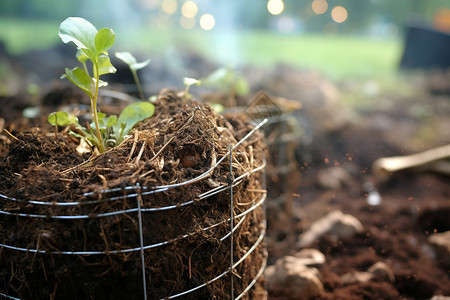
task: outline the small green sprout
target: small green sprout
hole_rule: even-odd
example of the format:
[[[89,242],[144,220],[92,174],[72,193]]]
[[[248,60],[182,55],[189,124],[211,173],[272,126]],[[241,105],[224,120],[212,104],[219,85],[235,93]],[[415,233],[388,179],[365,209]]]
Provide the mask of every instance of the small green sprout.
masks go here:
[[[91,105],[90,109],[93,122],[88,129],[80,125],[77,118],[72,114],[65,112],[57,112],[51,113],[48,117],[48,122],[56,127],[60,126],[75,125],[75,128],[82,134],[71,131],[72,135],[85,139],[91,146],[95,146],[101,154],[109,147],[113,147],[121,143],[125,137],[135,124],[153,115],[155,109],[152,103],[146,102],[137,102],[126,107],[122,112],[118,118],[114,115],[108,117],[104,114],[97,112],[98,89],[102,86],[106,86],[107,82],[100,80],[101,75],[117,72],[115,68],[111,63],[107,51],[113,46],[115,39],[115,35],[112,29],[104,28],[98,30],[88,21],[82,18],[76,17],[69,17],[61,23],[59,30],[59,35],[64,43],[72,42],[76,45],[78,50],[76,56],[83,68],[76,67],[72,69],[66,68],[65,73],[61,78],[67,78],[87,94],[91,101]],[[92,62],[92,78],[87,65],[87,61]]]
[[[215,112],[219,114],[221,114],[225,111],[225,107],[222,104],[218,103],[210,103],[210,105]]]
[[[100,80],[100,75],[117,72],[111,63],[107,52],[113,45],[115,41],[115,34],[112,29],[104,28],[98,30],[88,21],[82,18],[76,17],[69,17],[60,24],[59,31],[59,35],[64,43],[73,42],[78,48],[77,59],[83,64],[83,69],[76,67],[72,69],[66,68],[66,73],[61,78],[67,78],[86,93],[89,97],[91,101],[91,115],[95,124],[97,141],[95,143],[101,153],[105,151],[101,135],[97,112],[97,107],[98,91],[99,87],[108,85],[107,83]],[[86,65],[87,60],[91,61],[93,65],[92,73],[93,75],[91,78]]]
[[[61,126],[74,125],[78,132],[82,134],[73,131],[69,131],[70,134],[76,137],[84,139],[91,147],[97,144],[97,137],[95,133],[98,127],[100,132],[105,148],[117,146],[122,142],[134,126],[139,122],[153,115],[155,109],[154,105],[149,102],[137,102],[127,106],[121,113],[118,118],[114,115],[107,117],[106,114],[98,112],[99,122],[98,120],[99,128],[95,123],[91,123],[89,129],[80,125],[78,119],[75,115],[64,111],[54,112],[48,116],[48,122],[55,126]]]
[[[143,91],[141,87],[140,82],[137,75],[137,70],[141,69],[145,67],[150,63],[150,59],[147,59],[146,61],[138,63],[133,55],[129,52],[116,52],[115,55],[117,58],[121,60],[128,65],[131,71],[139,92],[140,97],[144,102],[144,96]]]
[[[237,71],[230,68],[223,67],[216,70],[212,73],[202,80],[203,84],[208,87],[212,87],[218,89],[221,93],[228,94],[232,96],[236,95],[243,96],[247,95],[250,91],[249,84],[245,77]]]
[[[191,86],[196,85],[198,86],[199,85],[202,83],[201,81],[194,78],[186,77],[185,76],[183,80],[185,87],[185,89],[183,93],[183,96],[185,100],[189,99],[191,97],[189,93],[188,93]]]

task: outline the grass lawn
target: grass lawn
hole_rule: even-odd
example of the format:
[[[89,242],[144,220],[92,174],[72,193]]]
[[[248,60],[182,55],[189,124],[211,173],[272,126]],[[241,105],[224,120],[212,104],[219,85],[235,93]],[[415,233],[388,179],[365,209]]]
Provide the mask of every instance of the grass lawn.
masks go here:
[[[350,36],[334,36],[299,34],[295,35],[282,35],[265,31],[238,31],[231,33],[218,32],[212,31],[208,32],[192,30],[157,30],[143,27],[141,28],[114,28],[117,36],[115,50],[130,50],[137,49],[151,53],[161,53],[174,46],[180,51],[187,49],[198,52],[210,59],[215,60],[220,64],[234,66],[252,64],[268,67],[280,62],[318,70],[333,78],[337,79],[348,76],[377,77],[394,74],[401,54],[401,42],[397,40],[383,40],[366,37]],[[7,19],[0,19],[0,40],[6,41],[7,49],[14,54],[19,54],[31,49],[40,49],[61,43],[57,33],[59,22]]]
[[[60,41],[58,35],[59,21],[28,20],[7,18],[0,18],[0,41],[5,42],[8,51],[13,54],[21,54],[29,50],[43,49],[54,45]]]
[[[249,50],[246,53],[248,60],[256,63],[269,62],[267,63],[280,62],[292,63],[296,65],[319,70],[332,77],[338,78],[351,75],[364,76],[381,76],[392,73],[396,70],[400,54],[401,46],[399,41],[393,40],[382,40],[366,37],[344,36],[305,35],[289,36],[279,36],[272,34],[268,34],[252,35],[248,34],[243,41],[243,45]],[[264,51],[258,51],[258,49],[264,49]]]

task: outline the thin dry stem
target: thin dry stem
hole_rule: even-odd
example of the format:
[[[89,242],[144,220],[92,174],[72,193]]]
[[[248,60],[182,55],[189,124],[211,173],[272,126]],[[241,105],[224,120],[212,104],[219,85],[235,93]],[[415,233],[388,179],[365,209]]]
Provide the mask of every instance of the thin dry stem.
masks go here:
[[[134,134],[134,140],[132,148],[130,151],[130,153],[127,159],[127,163],[128,162],[130,161],[133,154],[135,150],[138,140],[138,134],[137,130]]]
[[[140,160],[145,148],[146,142],[146,140],[144,140],[142,146],[138,155],[136,158],[135,162],[136,166]]]
[[[6,129],[4,128],[3,130],[11,137],[16,140],[19,141],[19,139],[13,135]]]

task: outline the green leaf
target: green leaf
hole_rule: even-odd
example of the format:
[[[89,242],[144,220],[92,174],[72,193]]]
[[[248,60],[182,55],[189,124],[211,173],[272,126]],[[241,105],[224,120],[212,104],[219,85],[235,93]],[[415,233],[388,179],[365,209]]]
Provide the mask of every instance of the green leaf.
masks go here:
[[[105,119],[107,115],[106,114],[101,112],[97,112],[97,116],[100,124],[101,122],[102,124],[104,117]]]
[[[95,49],[93,50],[85,48],[81,48],[81,50],[92,62],[95,61],[98,55],[95,50]]]
[[[106,124],[107,120],[106,116],[107,116],[106,114],[101,112],[97,112],[97,116],[99,124],[100,129],[105,128],[106,128]],[[94,130],[95,130],[96,126],[94,121],[93,120],[90,124],[90,128]]]
[[[91,139],[86,136],[82,135],[70,130],[69,133],[71,135],[77,138],[85,140],[90,147],[91,147],[95,144],[92,143],[92,139]]]
[[[85,139],[86,141],[90,141],[84,136],[73,131],[69,131],[69,134],[73,136],[81,139]],[[88,143],[91,144],[92,147],[92,144],[90,142]]]
[[[133,55],[129,52],[116,52],[115,54],[117,58],[121,60],[125,63],[133,70],[137,70],[141,69],[145,67],[150,63],[150,59],[147,59],[146,61],[139,63],[138,63]]]
[[[193,85],[197,85],[197,86],[201,84],[201,81],[194,78],[186,77],[184,77],[184,86],[185,84],[188,88],[189,87]]]
[[[129,68],[136,70],[142,69],[147,66],[150,62],[152,60],[148,59],[147,60],[139,63],[134,64]]]
[[[56,126],[66,126],[72,124],[77,124],[78,120],[76,116],[67,112],[63,111],[58,111],[60,112],[52,112],[48,117],[48,121],[51,125]]]
[[[114,73],[117,71],[115,67],[111,64],[110,59],[109,57],[105,55],[101,55],[99,58],[98,62],[99,70],[99,76],[105,74]]]
[[[101,112],[97,112],[97,115],[99,119],[102,119],[106,117],[107,115],[106,114]]]
[[[129,66],[132,67],[130,66],[137,63],[137,62],[134,56],[129,52],[115,52],[115,56],[119,59],[121,60]]]
[[[112,115],[108,118],[107,123],[106,127],[107,126],[108,127],[112,127],[117,124],[117,117],[116,115]]]
[[[77,17],[69,17],[62,22],[59,28],[59,35],[63,42],[66,43],[73,42],[76,46],[81,48],[84,53],[93,61],[95,61],[95,58],[98,54],[95,44],[95,40],[97,32],[98,32],[94,25],[93,25],[88,21],[83,18]]]
[[[72,69],[67,68],[65,69],[66,73],[60,78],[64,78],[66,77],[87,94],[91,99],[92,97],[92,82],[93,84],[91,77],[87,74],[85,70],[78,68],[80,67],[76,67]]]
[[[120,143],[123,137],[128,134],[129,131],[139,122],[147,118],[153,116],[155,109],[154,105],[148,102],[137,102],[127,106],[120,115],[114,128],[115,135],[118,143]],[[125,127],[121,131],[122,124],[125,124]]]
[[[83,139],[92,147],[92,146],[96,146],[98,148],[99,143],[94,133],[86,130],[81,130],[83,134],[79,134],[75,132],[71,131],[69,131],[69,134],[73,136],[78,138]],[[78,129],[80,129],[79,127]]]
[[[99,53],[104,52],[110,49],[113,45],[115,41],[115,34],[113,30],[108,28],[103,28],[99,30],[95,36],[95,46],[98,52]]]
[[[84,53],[80,47],[79,46],[76,54],[76,57],[79,62],[83,64],[89,59],[87,55]]]
[[[108,86],[108,82],[101,80],[99,80],[99,88],[102,87]],[[92,79],[95,84],[95,78]]]
[[[216,113],[221,114],[225,109],[225,108],[222,104],[216,103],[211,103],[210,105]]]

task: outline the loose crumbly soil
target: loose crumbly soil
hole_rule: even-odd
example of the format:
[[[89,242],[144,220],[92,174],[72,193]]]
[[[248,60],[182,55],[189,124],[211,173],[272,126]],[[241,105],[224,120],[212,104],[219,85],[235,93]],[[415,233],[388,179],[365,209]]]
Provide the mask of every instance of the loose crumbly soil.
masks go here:
[[[428,299],[439,294],[450,296],[450,279],[449,270],[442,267],[434,256],[427,241],[429,234],[450,230],[450,190],[448,177],[429,172],[407,172],[393,175],[390,181],[377,183],[370,175],[370,167],[374,160],[380,157],[407,154],[445,144],[450,142],[448,127],[450,122],[449,99],[448,94],[437,97],[422,90],[406,101],[398,96],[368,93],[362,100],[372,102],[360,119],[352,120],[352,126],[342,126],[350,110],[338,105],[339,101],[325,101],[342,89],[323,79],[316,73],[297,69],[284,65],[265,72],[258,68],[249,68],[245,74],[251,81],[253,90],[264,89],[272,94],[300,101],[305,105],[297,120],[303,120],[301,128],[310,130],[312,145],[299,140],[295,155],[297,162],[295,174],[269,178],[269,192],[276,190],[274,194],[285,193],[291,203],[273,198],[268,200],[268,230],[267,241],[270,264],[284,255],[293,254],[299,250],[296,246],[298,235],[330,210],[340,209],[360,220],[364,227],[364,231],[352,238],[337,242],[326,237],[312,245],[325,252],[327,261],[320,273],[326,292],[317,299]],[[364,271],[374,263],[384,261],[394,272],[395,282],[378,282],[343,284],[340,279],[343,274],[352,271]],[[341,166],[351,173],[352,179],[339,189],[329,190],[317,185],[317,173],[332,166]],[[162,73],[166,82],[171,78],[179,78],[178,74],[169,74],[168,67],[161,65],[161,69],[156,71],[152,68],[147,72],[148,84],[156,86],[173,86],[173,80],[167,84],[161,84]],[[366,181],[372,182],[381,194],[382,202],[377,206],[367,206],[367,192],[363,186]],[[15,107],[6,109],[6,104],[15,106],[17,102],[1,98],[2,106],[1,117],[7,120],[14,120]],[[201,60],[195,60],[190,70],[194,72],[210,64]],[[47,83],[58,77],[63,67],[59,65],[54,75],[41,79]],[[444,77],[429,77],[429,85],[436,86],[436,78],[440,83]],[[211,66],[208,70],[193,76],[199,78],[214,70],[217,66]],[[352,89],[366,87],[362,81],[356,80]],[[168,255],[163,258],[175,264],[178,258]],[[286,178],[292,183],[293,191],[286,190]],[[277,295],[269,294],[271,300],[285,300]],[[3,141],[0,145],[0,153],[6,152]],[[139,264],[135,261],[136,273],[139,277]],[[179,254],[185,264],[187,254]],[[19,128],[10,124],[5,125],[7,129]],[[123,288],[125,280],[116,285]],[[280,155],[275,146],[275,152],[270,155]],[[160,271],[161,267],[156,265],[153,270]],[[36,255],[36,262],[42,256]],[[75,162],[79,157],[71,157]],[[189,269],[184,269],[184,277]],[[37,166],[43,162],[36,161]]]
[[[164,244],[144,251],[146,278],[148,299],[158,299],[184,292],[205,283],[226,271],[230,265],[230,240],[229,233],[230,189],[200,200],[200,195],[220,186],[229,186],[232,180],[263,165],[263,137],[257,131],[233,151],[233,177],[230,173],[230,163],[228,156],[217,168],[211,169],[228,150],[229,145],[236,145],[252,128],[243,116],[231,116],[227,119],[215,113],[209,106],[193,100],[188,102],[168,91],[158,96],[155,115],[137,126],[130,138],[117,147],[87,160],[76,153],[77,140],[61,132],[57,136],[52,132],[37,128],[24,132],[14,132],[9,144],[3,143],[0,172],[0,193],[9,197],[2,199],[0,209],[14,215],[2,215],[0,222],[1,244],[43,251],[48,253],[25,252],[7,248],[1,248],[0,291],[5,294],[26,299],[139,299],[143,297],[141,259],[139,251],[114,253],[114,251],[139,247],[139,216],[135,209],[140,205],[145,209],[172,206],[176,208],[160,211],[142,213],[144,245]],[[263,206],[258,206],[246,216],[237,218],[236,222],[241,221],[234,234],[234,263],[238,262],[255,244],[256,249],[235,268],[233,278],[235,295],[241,294],[256,276],[266,257],[264,243],[256,243],[265,229]],[[262,169],[246,176],[233,190],[234,215],[241,214],[264,198]],[[230,294],[230,276],[226,275],[208,286],[186,295],[182,299],[228,299]],[[260,279],[244,299],[260,299],[264,292]],[[48,252],[90,251],[105,252],[107,254],[49,254]],[[191,184],[156,192],[157,187],[179,184],[191,180]],[[64,215],[85,215],[84,219],[54,219]],[[207,177],[201,180],[192,180],[206,173]],[[76,205],[61,206],[71,202],[81,203]],[[130,210],[122,215],[114,212]],[[38,205],[43,201],[50,205]],[[17,216],[18,212],[29,216]],[[140,188],[124,189],[131,186]]]
[[[431,234],[450,230],[450,193],[448,177],[429,173],[419,174],[397,174],[395,179],[379,187],[379,191],[382,197],[382,203],[378,206],[368,206],[363,187],[357,185],[344,190],[319,194],[314,189],[303,186],[301,194],[308,200],[303,203],[302,212],[305,229],[309,222],[321,216],[331,209],[338,209],[359,219],[364,227],[363,231],[351,238],[336,241],[329,237],[325,237],[312,245],[326,255],[327,262],[321,270],[321,278],[326,292],[316,299],[429,299],[435,295],[450,295],[450,283],[449,270],[442,266],[436,258],[427,240]],[[366,271],[371,266],[380,261],[386,263],[394,272],[395,282],[376,282],[345,284],[341,283],[341,275],[355,271]]]
[[[301,149],[299,154],[304,160],[298,162],[297,169],[302,173],[297,179],[295,193],[286,194],[287,198],[268,202],[268,237],[269,265],[284,255],[292,255],[300,250],[297,246],[298,236],[317,220],[333,210],[338,209],[357,218],[363,224],[363,231],[353,237],[337,241],[330,236],[325,236],[310,246],[326,254],[326,263],[320,270],[320,278],[326,291],[316,299],[349,299],[353,300],[374,299],[430,299],[436,295],[450,296],[450,270],[442,265],[436,257],[428,241],[431,234],[450,230],[450,190],[449,177],[435,172],[413,169],[391,174],[386,182],[372,176],[372,164],[377,158],[410,154],[448,144],[450,140],[449,122],[450,116],[449,96],[433,96],[422,91],[412,98],[387,98],[388,103],[376,105],[369,111],[362,112],[357,122],[325,132],[313,124],[314,140],[308,147]],[[363,272],[377,262],[384,262],[394,273],[395,281],[344,284],[341,279],[342,275],[356,271]],[[318,182],[319,173],[335,167],[342,168],[349,175],[334,188],[325,187]],[[367,199],[368,194],[367,183],[371,183],[381,196],[381,204],[374,206],[369,205]],[[425,108],[431,109],[432,115],[419,117],[412,113],[414,108]],[[269,299],[274,300],[286,299],[269,293]],[[284,205],[289,197],[293,198],[288,210]],[[314,120],[309,124],[322,123],[322,119]],[[287,85],[290,78],[283,77]],[[327,177],[334,177],[330,171]]]

